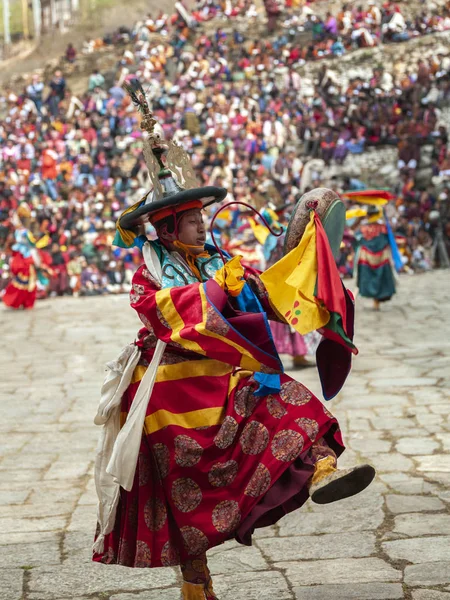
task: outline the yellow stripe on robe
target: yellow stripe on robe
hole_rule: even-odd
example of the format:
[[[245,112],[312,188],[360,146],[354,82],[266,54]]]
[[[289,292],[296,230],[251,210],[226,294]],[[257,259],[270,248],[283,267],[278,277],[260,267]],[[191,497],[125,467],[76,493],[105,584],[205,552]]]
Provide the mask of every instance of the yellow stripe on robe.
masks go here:
[[[237,350],[241,354],[240,367],[243,369],[247,369],[253,372],[261,372],[262,364],[251,355],[244,347],[237,343],[216,333],[206,329],[207,315],[207,308],[208,304],[203,286],[199,286],[199,290],[201,299],[203,322],[195,326],[195,330],[200,334],[220,340],[221,342],[230,346]]]
[[[237,371],[231,375],[229,382],[228,394],[230,395],[233,390],[238,386],[241,380],[249,377],[253,375],[253,371],[243,370],[239,370]]]
[[[221,406],[180,413],[175,413],[162,409],[146,417],[144,426],[146,434],[151,434],[156,432],[165,427],[173,425],[189,429],[200,427],[213,426],[220,425],[223,421],[225,414],[225,408]]]
[[[222,376],[231,373],[233,369],[232,366],[216,360],[211,359],[209,360],[203,360],[185,361],[175,364],[159,366],[156,377],[156,383],[170,381],[175,381],[191,377],[214,376]],[[135,368],[131,382],[134,383],[140,382],[148,368],[145,366],[140,365]]]
[[[195,342],[181,337],[180,332],[185,326],[185,324],[181,316],[178,312],[174,304],[170,294],[170,288],[166,288],[157,292],[156,293],[156,303],[161,313],[166,320],[172,330],[171,339],[174,343],[180,343],[185,349],[190,350],[199,354],[204,355],[207,353]],[[201,289],[202,285],[198,287]]]

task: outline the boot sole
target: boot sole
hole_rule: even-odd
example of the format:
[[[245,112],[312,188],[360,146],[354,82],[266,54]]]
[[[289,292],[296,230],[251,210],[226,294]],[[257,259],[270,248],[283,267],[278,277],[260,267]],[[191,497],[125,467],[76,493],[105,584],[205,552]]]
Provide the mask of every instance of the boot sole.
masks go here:
[[[369,486],[376,474],[375,469],[369,465],[364,465],[342,477],[335,480],[314,492],[311,497],[312,501],[318,504],[326,504],[341,500],[350,497],[359,493]]]

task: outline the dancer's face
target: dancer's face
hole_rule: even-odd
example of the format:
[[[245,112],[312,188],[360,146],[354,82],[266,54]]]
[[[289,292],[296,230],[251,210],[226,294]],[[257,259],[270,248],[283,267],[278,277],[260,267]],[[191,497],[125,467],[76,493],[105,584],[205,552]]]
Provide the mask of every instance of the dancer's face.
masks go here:
[[[187,211],[180,217],[178,224],[178,240],[185,245],[193,246],[197,246],[198,250],[191,249],[192,252],[199,255],[203,250],[204,245],[206,241],[206,230],[201,209],[196,208]]]

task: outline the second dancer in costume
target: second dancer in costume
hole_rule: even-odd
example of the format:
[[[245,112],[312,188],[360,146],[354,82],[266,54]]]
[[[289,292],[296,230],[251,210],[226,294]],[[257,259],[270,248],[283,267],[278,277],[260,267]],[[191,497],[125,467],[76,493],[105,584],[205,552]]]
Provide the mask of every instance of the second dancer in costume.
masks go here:
[[[12,246],[13,256],[10,267],[12,278],[6,289],[2,298],[4,304],[10,308],[15,309],[29,309],[33,308],[36,300],[37,280],[36,269],[40,263],[39,255],[35,247],[36,241],[30,232],[25,228],[16,229],[15,236],[16,243]]]
[[[362,297],[372,298],[374,302],[374,308],[378,311],[380,307],[380,303],[389,301],[396,292],[395,271],[391,247],[386,223],[383,222],[382,213],[377,206],[369,206],[367,212],[367,218],[355,235],[356,247],[356,280],[359,293]]]

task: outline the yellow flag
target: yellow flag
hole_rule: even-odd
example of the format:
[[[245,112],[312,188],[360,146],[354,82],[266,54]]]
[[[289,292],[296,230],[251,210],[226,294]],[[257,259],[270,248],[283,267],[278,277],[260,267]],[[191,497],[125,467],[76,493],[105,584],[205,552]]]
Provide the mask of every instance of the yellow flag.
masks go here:
[[[303,335],[321,328],[328,323],[330,316],[326,308],[319,305],[314,295],[317,280],[318,268],[316,245],[316,232],[313,211],[311,217],[299,245],[260,276],[261,280],[268,291],[270,304],[279,315],[299,333]]]
[[[351,196],[350,200],[353,202],[360,203],[367,205],[378,206],[383,206],[387,204],[388,200],[384,198],[367,196],[361,195],[363,196]]]
[[[365,217],[367,214],[367,210],[366,210],[362,208],[355,208],[346,211],[346,220],[348,220],[356,218]]]
[[[263,246],[270,232],[264,225],[257,224],[254,219],[250,217],[248,220],[251,228],[256,239]]]

